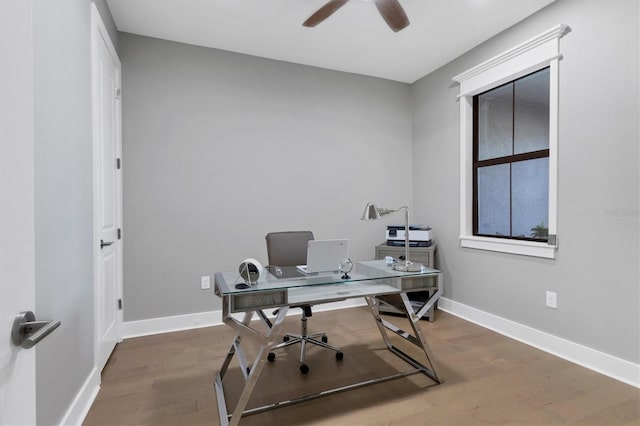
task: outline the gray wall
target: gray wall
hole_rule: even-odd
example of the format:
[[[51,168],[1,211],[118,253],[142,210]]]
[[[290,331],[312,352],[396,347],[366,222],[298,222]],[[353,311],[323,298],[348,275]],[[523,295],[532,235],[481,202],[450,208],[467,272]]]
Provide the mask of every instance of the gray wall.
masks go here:
[[[414,156],[414,196],[418,218],[432,225],[438,238],[440,266],[445,270],[445,296],[453,300],[636,363],[640,363],[639,272],[639,164],[638,93],[639,12],[637,0],[559,0],[532,17],[506,31],[412,85]],[[559,247],[556,261],[459,248],[459,106],[456,100],[459,90],[450,78],[461,72],[560,23],[569,25],[572,31],[560,40],[563,58],[560,64],[559,202],[558,223]],[[558,310],[545,308],[545,290],[558,292]]]
[[[372,78],[325,70],[121,33],[120,47],[123,70],[124,231],[124,317],[127,321],[215,310],[221,307],[212,290],[200,291],[200,277],[217,271],[234,269],[245,257],[254,257],[266,264],[265,234],[270,231],[311,229],[317,238],[347,237],[351,240],[350,253],[353,259],[372,258],[375,245],[383,241],[386,222],[371,223],[359,221],[366,201],[375,201],[390,207],[411,201],[411,109],[408,85]],[[388,220],[402,223],[401,214]]]
[[[39,319],[60,319],[63,325],[36,347],[37,424],[58,424],[94,368],[94,308],[92,240],[93,222],[91,100],[90,13],[90,0],[59,0],[54,2],[33,1],[34,43],[34,105],[35,209],[36,314]]]

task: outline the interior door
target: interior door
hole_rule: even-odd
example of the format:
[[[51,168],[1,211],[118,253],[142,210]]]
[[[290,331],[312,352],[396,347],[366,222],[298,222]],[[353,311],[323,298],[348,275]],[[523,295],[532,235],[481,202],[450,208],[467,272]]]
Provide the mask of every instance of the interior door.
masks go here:
[[[121,234],[122,212],[121,148],[121,131],[120,82],[121,65],[111,41],[94,4],[92,4],[92,61],[94,144],[94,186],[96,243],[96,337],[96,366],[100,371],[104,366],[116,344],[120,340],[122,277],[122,243]]]
[[[0,222],[3,226],[0,242],[0,425],[32,425],[36,423],[35,349],[23,349],[12,344],[10,338],[13,319],[19,312],[28,310],[33,311],[35,306],[34,293],[35,284],[34,259],[34,168],[33,135],[33,66],[32,1],[0,1]]]

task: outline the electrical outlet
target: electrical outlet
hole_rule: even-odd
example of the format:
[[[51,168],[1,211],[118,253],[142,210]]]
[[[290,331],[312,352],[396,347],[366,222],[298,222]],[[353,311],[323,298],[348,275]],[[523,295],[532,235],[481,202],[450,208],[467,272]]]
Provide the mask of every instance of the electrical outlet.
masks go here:
[[[210,283],[210,276],[202,276],[201,279],[201,289],[205,290],[206,289],[210,289],[211,284]]]
[[[557,307],[557,293],[555,292],[550,291],[546,291],[546,306],[552,308],[556,309]]]

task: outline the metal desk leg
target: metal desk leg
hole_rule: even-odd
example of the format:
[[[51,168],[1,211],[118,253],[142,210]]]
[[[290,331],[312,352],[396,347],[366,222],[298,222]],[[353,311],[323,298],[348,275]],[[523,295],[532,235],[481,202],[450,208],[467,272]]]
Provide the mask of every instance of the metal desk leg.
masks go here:
[[[229,365],[234,356],[236,352],[236,348],[238,348],[240,344],[241,339],[240,332],[236,333],[236,334],[218,374],[222,378],[224,378]],[[251,320],[253,313],[251,312],[246,312],[242,322],[247,325]]]
[[[224,312],[224,322],[238,330],[221,368],[216,376],[214,383],[221,426],[234,426],[238,424],[253,391],[267,359],[266,355],[276,343],[274,338],[285,318],[289,307],[282,307],[271,327],[267,327],[267,331],[264,335],[250,327],[250,321],[254,312],[247,312],[242,322],[237,321],[226,312]],[[223,380],[231,361],[236,353],[245,379],[245,385],[231,414],[228,413],[224,391]],[[245,336],[258,342],[261,346],[252,366],[248,368],[245,355],[240,343]],[[223,300],[223,311],[225,304]]]
[[[396,355],[404,360],[438,383],[442,383],[437,375],[431,351],[420,326],[420,316],[414,312],[409,299],[406,293],[401,293],[374,297],[375,296],[369,296],[365,298],[387,348]],[[380,317],[377,305],[376,298],[377,298],[395,307],[403,313],[409,321],[413,330],[413,335],[384,320]],[[428,365],[423,364],[393,345],[389,339],[386,330],[390,330],[408,342],[420,348],[424,353]]]

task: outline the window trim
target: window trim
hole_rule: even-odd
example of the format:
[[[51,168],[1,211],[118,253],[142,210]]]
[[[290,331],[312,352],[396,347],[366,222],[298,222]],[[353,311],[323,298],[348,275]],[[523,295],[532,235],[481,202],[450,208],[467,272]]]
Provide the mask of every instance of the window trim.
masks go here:
[[[459,103],[460,108],[460,243],[462,247],[555,259],[557,248],[558,160],[558,111],[559,61],[562,57],[559,50],[559,39],[570,31],[569,26],[561,24],[554,27],[460,74],[452,78],[460,85]],[[544,68],[550,68],[549,143],[549,212],[548,216],[549,242],[538,242],[477,236],[473,234],[473,96]]]

